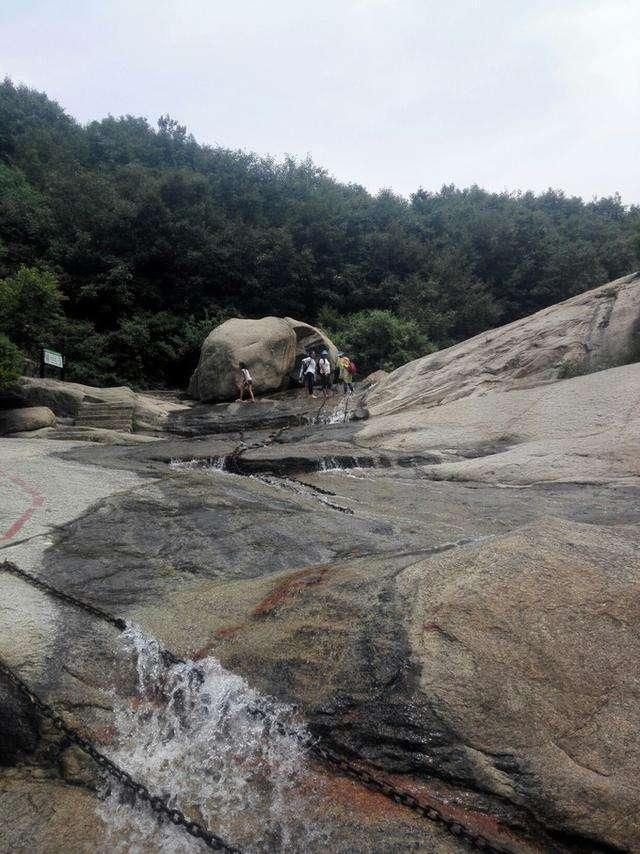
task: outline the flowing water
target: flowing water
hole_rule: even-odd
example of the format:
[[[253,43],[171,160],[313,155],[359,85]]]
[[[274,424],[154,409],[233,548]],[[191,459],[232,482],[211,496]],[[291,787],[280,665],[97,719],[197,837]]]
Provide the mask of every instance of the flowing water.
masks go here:
[[[326,425],[340,424],[348,422],[351,418],[349,410],[349,406],[350,398],[344,396],[341,401],[332,409],[324,409],[324,405],[313,420],[312,423]]]
[[[222,456],[217,456],[206,460],[194,458],[190,460],[172,459],[169,464],[170,470],[183,471],[194,471],[204,469],[210,471],[227,472],[226,461],[226,457]]]
[[[274,488],[291,492],[304,499],[316,501],[330,508],[351,515],[354,511],[349,507],[339,505],[328,499],[327,495],[336,496],[333,492],[328,493],[311,485],[302,483],[292,478],[280,475],[262,474],[254,474],[252,475],[241,475],[250,479],[259,481]],[[214,475],[221,472],[228,474],[224,457],[217,457],[207,460],[200,459],[184,460],[173,459],[170,464],[171,469],[177,471],[200,471]],[[322,460],[319,464],[319,471],[332,471],[336,470],[345,471],[345,469],[336,469],[337,461],[333,460]],[[350,499],[341,499],[347,501]]]
[[[326,457],[319,460],[318,465],[318,473],[333,473],[338,472],[342,474],[348,474],[354,471],[365,471],[366,467],[357,465],[355,460],[342,460],[330,457]]]
[[[137,658],[137,689],[134,701],[115,698],[116,747],[109,756],[168,802],[246,852],[285,852],[337,850],[322,824],[324,781],[316,777],[307,764],[306,747],[310,736],[289,707],[263,697],[236,674],[229,672],[214,658],[168,666],[164,664],[158,642],[131,626],[123,637]],[[101,801],[100,812],[106,827],[103,852],[142,854],[150,851],[177,854],[210,850],[171,824],[160,825],[145,806],[133,803],[116,787]]]

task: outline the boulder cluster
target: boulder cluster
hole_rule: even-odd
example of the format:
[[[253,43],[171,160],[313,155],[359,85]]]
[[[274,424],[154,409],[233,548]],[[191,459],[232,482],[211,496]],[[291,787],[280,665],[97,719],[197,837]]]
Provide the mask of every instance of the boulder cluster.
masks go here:
[[[238,366],[241,361],[246,364],[252,376],[255,392],[260,393],[284,390],[295,380],[295,371],[306,352],[311,348],[328,350],[332,364],[337,360],[337,348],[322,330],[292,318],[265,317],[257,320],[233,318],[216,327],[203,342],[199,363],[190,380],[189,393],[192,398],[205,402],[232,400],[237,396]]]

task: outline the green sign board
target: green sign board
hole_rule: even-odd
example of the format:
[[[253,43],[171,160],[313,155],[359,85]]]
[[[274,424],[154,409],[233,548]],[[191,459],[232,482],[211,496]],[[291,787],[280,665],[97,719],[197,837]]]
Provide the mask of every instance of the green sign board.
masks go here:
[[[62,354],[52,350],[44,349],[43,352],[43,361],[45,365],[49,365],[58,368],[62,369],[64,366],[64,362]]]

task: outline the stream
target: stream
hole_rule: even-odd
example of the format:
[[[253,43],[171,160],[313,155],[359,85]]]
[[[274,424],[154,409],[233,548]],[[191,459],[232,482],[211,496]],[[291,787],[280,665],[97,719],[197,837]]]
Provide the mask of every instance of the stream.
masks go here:
[[[165,666],[158,641],[131,625],[123,635],[127,649],[137,657],[137,686],[135,700],[114,697],[116,746],[109,757],[147,785],[149,790],[166,798],[171,808],[176,806],[246,852],[336,851],[321,817],[324,782],[313,773],[307,761],[305,744],[310,738],[304,726],[296,720],[293,708],[262,696],[237,675],[225,669],[215,658]],[[102,851],[135,854],[151,851],[175,854],[210,850],[200,841],[191,839],[184,831],[167,823],[160,825],[150,810],[133,802],[117,787],[106,789],[98,810],[106,828]]]

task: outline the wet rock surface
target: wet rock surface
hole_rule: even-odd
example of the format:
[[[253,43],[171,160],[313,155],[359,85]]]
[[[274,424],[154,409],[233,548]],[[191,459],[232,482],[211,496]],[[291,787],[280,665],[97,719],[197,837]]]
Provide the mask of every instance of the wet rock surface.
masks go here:
[[[426,404],[345,423],[337,399],[320,414],[299,396],[241,406],[203,408],[172,416],[194,432],[146,443],[109,446],[6,440],[0,511],[4,535],[0,554],[57,587],[136,623],[175,654],[207,664],[216,659],[263,696],[291,705],[313,734],[508,852],[604,852],[640,850],[638,631],[640,591],[639,365],[630,365],[527,389],[514,389],[432,407]],[[129,736],[121,721],[153,721],[168,700],[139,691],[140,667],[114,628],[1,572],[0,656],[93,742],[126,755]],[[45,732],[16,696],[0,687],[2,846],[22,852],[30,839],[39,851],[94,851],[109,822],[103,792],[75,755]],[[312,768],[301,787],[314,795],[297,808],[290,851],[464,851],[467,845],[428,821],[326,768]],[[138,812],[131,830],[142,851],[166,851]],[[130,754],[145,775],[157,770],[148,756]],[[300,836],[304,816],[325,835]],[[228,834],[250,839],[252,831],[231,822]],[[271,850],[288,850],[272,827]]]
[[[40,573],[59,588],[136,621],[177,653],[197,659],[212,654],[264,692],[299,706],[315,733],[408,783],[432,785],[433,778],[441,781],[440,799],[462,798],[467,822],[488,811],[497,825],[496,833],[517,834],[506,850],[570,850],[578,838],[580,850],[606,850],[637,829],[627,823],[613,835],[607,828],[618,789],[588,788],[599,775],[578,779],[550,768],[562,754],[542,748],[554,736],[545,707],[557,701],[580,708],[586,695],[598,696],[597,683],[586,683],[583,661],[609,648],[614,636],[593,635],[591,611],[607,599],[623,598],[621,588],[587,593],[593,601],[574,602],[591,551],[590,573],[605,582],[612,563],[628,566],[627,584],[633,584],[640,504],[640,491],[635,485],[544,485],[523,489],[430,480],[424,466],[317,471],[298,478],[265,480],[204,467],[169,468],[181,446],[189,459],[194,441],[174,439],[159,460],[154,446],[100,449],[100,464],[139,471],[141,486],[102,499],[86,513],[56,530],[54,544],[41,556]],[[125,693],[133,693],[108,628],[101,643],[106,651],[96,657],[95,632],[86,640],[87,617],[65,610],[64,632],[54,629],[56,660],[74,653],[75,677],[51,667],[34,684],[98,734],[108,731],[112,702],[100,685],[118,684]],[[521,627],[526,613],[540,629],[535,658]],[[525,556],[537,570],[527,581],[539,600],[519,588]],[[582,821],[583,798],[599,801],[600,820]],[[632,729],[633,684],[622,680],[617,690],[630,696],[623,716]],[[486,602],[493,601],[506,625],[496,627],[497,613],[485,618]],[[540,696],[519,672],[533,666]],[[489,718],[487,709],[504,693],[518,708],[498,704]],[[555,620],[552,630],[545,622],[547,611],[539,603],[547,601]],[[588,608],[578,627],[567,615]],[[262,449],[288,454],[287,442]],[[598,742],[598,721],[584,735]],[[449,603],[446,577],[458,595]],[[91,448],[64,452],[81,459]],[[627,611],[617,617],[625,624],[636,619]],[[558,658],[565,654],[564,675],[558,676]],[[224,438],[195,442],[208,445],[228,443]],[[473,644],[462,635],[477,625]],[[505,684],[508,661],[517,673]],[[322,501],[353,510],[347,516]],[[575,556],[566,539],[582,543]],[[554,838],[556,832],[576,839],[570,843]],[[630,810],[634,795],[628,792],[623,809]],[[348,426],[336,428],[344,443]],[[557,577],[569,554],[571,566]],[[422,839],[430,839],[431,829],[421,828]],[[623,679],[623,660],[614,671]],[[472,621],[471,603],[480,609]],[[543,549],[553,539],[558,547]]]

